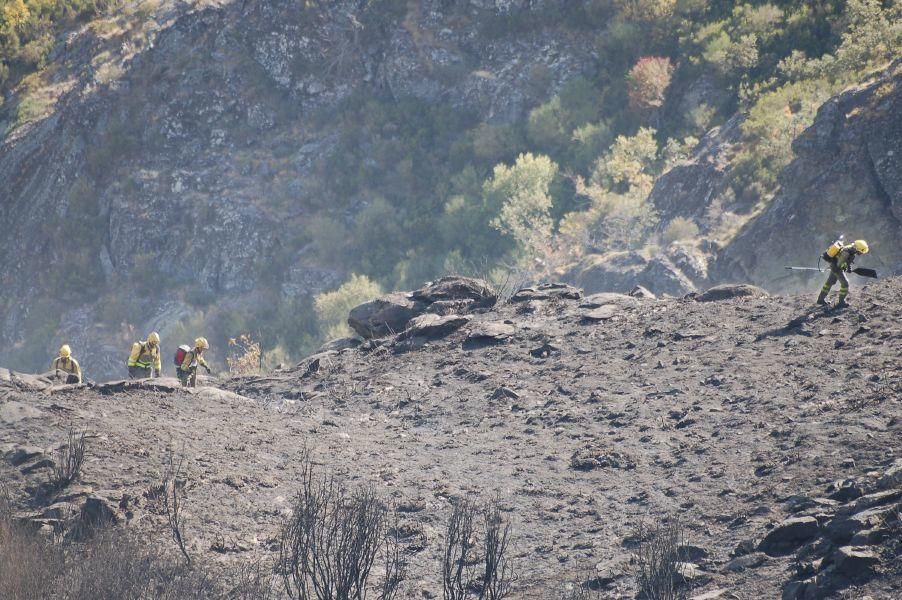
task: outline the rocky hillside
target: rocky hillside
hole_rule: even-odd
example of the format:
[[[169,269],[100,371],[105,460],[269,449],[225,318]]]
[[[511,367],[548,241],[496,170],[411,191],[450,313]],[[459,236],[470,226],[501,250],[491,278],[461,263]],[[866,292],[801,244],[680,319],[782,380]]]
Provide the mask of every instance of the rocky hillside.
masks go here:
[[[703,237],[724,239],[721,243],[674,244],[651,258],[637,254],[589,255],[571,273],[572,281],[590,291],[627,291],[638,284],[662,293],[681,295],[722,282],[750,282],[773,291],[791,291],[816,288],[819,281],[806,274],[786,274],[784,265],[817,266],[817,258],[838,235],[870,241],[872,252],[863,260],[883,274],[902,274],[902,189],[899,177],[902,159],[897,149],[902,131],[902,61],[897,61],[862,85],[850,88],[821,106],[812,125],[799,133],[792,146],[796,158],[781,172],[776,196],[767,203],[751,203],[733,193],[728,171],[742,147],[742,114],[710,132],[698,145],[691,159],[661,175],[649,197],[665,223],[684,216],[700,224]],[[713,230],[723,212],[733,215],[735,230],[719,237]]]
[[[848,81],[861,81],[869,69],[898,54],[897,7],[866,1],[818,3],[706,3],[526,0],[159,1],[73,3],[94,16],[48,24],[35,3],[1,0],[0,69],[9,61],[9,83],[0,82],[0,221],[0,363],[31,372],[44,369],[61,343],[70,343],[91,379],[120,378],[129,344],[157,329],[167,350],[202,333],[213,340],[214,358],[223,365],[229,339],[251,333],[276,364],[312,352],[326,335],[313,309],[313,297],[361,274],[392,290],[453,272],[483,275],[516,266],[534,279],[552,273],[590,291],[629,291],[636,283],[675,297],[720,282],[747,281],[779,291],[817,283],[781,277],[784,262],[810,263],[837,232],[874,241],[873,263],[883,272],[898,272],[899,65],[885,67],[873,81],[830,100],[806,132],[812,110]],[[538,221],[519,228],[521,238],[534,229],[554,238],[537,242],[556,260],[530,260],[510,226],[501,225],[501,207],[512,198],[502,176],[526,153],[548,154],[548,178]],[[605,202],[638,202],[647,220],[610,225],[570,175],[585,177]],[[651,63],[651,96],[642,96],[635,69]],[[775,199],[770,181],[791,158],[788,141],[797,136],[794,162],[783,172]],[[759,96],[757,103],[739,98],[746,87]],[[622,245],[611,228],[637,239]],[[642,182],[634,190],[618,169]],[[25,17],[41,22],[41,36]]]
[[[844,92],[822,106],[813,125],[798,136],[793,146],[797,158],[781,175],[779,192],[766,210],[747,225],[718,256],[711,278],[718,280],[728,276],[777,289],[795,288],[806,283],[805,279],[780,279],[778,273],[784,264],[812,265],[833,237],[844,232],[849,239],[865,238],[871,244],[872,252],[865,258],[870,265],[887,274],[902,272],[902,160],[898,147],[902,134],[902,59],[867,84]]]
[[[322,160],[346,141],[342,123],[332,119],[344,102],[364,102],[368,97],[409,98],[501,121],[521,117],[534,100],[527,94],[529,73],[543,66],[552,87],[587,69],[591,58],[585,38],[559,35],[553,26],[524,36],[479,36],[482,19],[508,9],[491,2],[477,3],[462,18],[442,1],[428,2],[409,10],[405,2],[331,2],[309,9],[295,0],[159,7],[151,26],[99,34],[91,27],[75,33],[58,60],[82,66],[80,70],[60,69],[54,76],[62,93],[51,115],[12,131],[0,144],[0,217],[6,225],[0,233],[0,307],[0,363],[39,369],[62,339],[71,341],[92,377],[103,379],[123,374],[123,347],[156,327],[165,338],[178,333],[176,325],[211,318],[221,331],[208,333],[219,342],[252,329],[241,318],[270,311],[259,319],[276,332],[295,319],[314,293],[337,286],[346,276],[318,256],[306,232],[314,216],[324,209],[341,217],[356,213],[370,199],[347,197]],[[140,52],[118,53],[134,46],[137,33],[145,41]],[[291,324],[299,339],[305,332]]]
[[[605,598],[635,598],[633,553],[639,524],[678,519],[687,529],[686,563],[680,567],[692,598],[894,598],[902,592],[899,516],[902,499],[899,455],[902,334],[902,279],[888,279],[854,291],[852,309],[812,310],[809,296],[770,296],[750,286],[719,288],[689,299],[655,299],[644,293],[587,295],[564,285],[524,289],[494,307],[491,292],[467,282],[446,279],[412,294],[395,295],[355,309],[351,322],[370,338],[358,347],[318,353],[291,369],[260,377],[215,381],[188,393],[171,381],[59,387],[41,378],[0,370],[0,480],[9,483],[19,517],[49,531],[98,515],[173,546],[154,496],[168,451],[184,457],[188,551],[197,563],[225,566],[275,554],[279,529],[297,485],[303,447],[311,449],[318,465],[356,484],[369,483],[398,506],[410,570],[402,598],[441,598],[439,563],[450,505],[461,498],[484,500],[496,495],[513,526],[512,551],[518,574],[513,598],[559,598],[561,587],[587,576]],[[47,496],[46,474],[69,427],[88,432],[83,474],[63,494]],[[374,328],[381,321],[400,334]]]

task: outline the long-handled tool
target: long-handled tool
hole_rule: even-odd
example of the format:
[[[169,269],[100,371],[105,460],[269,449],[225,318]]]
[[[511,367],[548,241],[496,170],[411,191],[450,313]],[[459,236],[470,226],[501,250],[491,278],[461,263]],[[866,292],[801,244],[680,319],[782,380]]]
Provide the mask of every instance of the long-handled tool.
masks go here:
[[[867,268],[860,267],[851,270],[851,272],[860,276],[876,279],[878,277],[876,270]],[[786,266],[786,270],[803,271],[813,271],[823,273],[828,270],[814,267],[806,267]]]

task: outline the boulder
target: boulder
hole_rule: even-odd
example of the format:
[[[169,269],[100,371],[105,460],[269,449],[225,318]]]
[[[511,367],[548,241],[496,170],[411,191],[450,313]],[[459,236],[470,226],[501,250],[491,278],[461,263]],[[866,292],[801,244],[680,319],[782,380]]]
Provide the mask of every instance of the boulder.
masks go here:
[[[362,340],[356,337],[344,337],[331,340],[325,343],[318,349],[318,353],[328,352],[332,351],[337,352],[355,348],[361,344]]]
[[[40,418],[44,413],[40,410],[23,402],[13,401],[8,401],[0,406],[0,422],[4,422],[10,424],[15,424],[27,419]]]
[[[500,343],[514,336],[517,330],[514,325],[498,321],[493,322],[484,322],[478,323],[470,329],[467,340],[470,342],[495,343]]]
[[[100,393],[106,395],[115,394],[130,390],[144,390],[167,393],[174,393],[182,389],[181,384],[178,379],[171,377],[161,377],[157,378],[112,381],[97,385],[95,389]]]
[[[858,498],[853,502],[841,507],[837,512],[838,515],[845,515],[857,513],[873,508],[902,500],[902,489],[889,489],[862,496]]]
[[[405,340],[410,338],[419,337],[426,339],[438,339],[446,336],[470,322],[470,317],[459,315],[451,315],[441,316],[430,313],[413,318],[410,322],[407,328],[399,337],[400,340]]]
[[[880,544],[890,536],[890,530],[885,527],[875,527],[875,528],[856,532],[849,541],[849,545],[854,546],[870,546]]]
[[[626,294],[616,293],[602,292],[585,297],[578,307],[582,309],[595,309],[607,305],[613,305],[621,307],[637,307],[641,301],[637,298]]]
[[[465,314],[471,312],[477,307],[475,301],[470,299],[464,300],[441,300],[429,304],[428,311],[431,313],[443,316],[453,314]]]
[[[784,587],[782,595],[782,600],[815,600],[821,597],[819,587],[816,578],[811,578],[805,580],[788,582]]]
[[[84,527],[95,528],[110,524],[115,524],[120,521],[120,517],[118,513],[118,508],[107,498],[96,495],[91,495],[86,498],[81,510],[79,517],[79,524]]]
[[[582,290],[567,284],[557,283],[550,283],[548,284],[542,284],[536,287],[529,287],[518,290],[511,298],[510,302],[540,301],[555,299],[560,299],[579,300],[583,295]]]
[[[662,254],[649,260],[636,252],[610,252],[603,254],[594,254],[586,256],[566,275],[566,279],[581,287],[588,293],[611,292],[626,293],[638,286],[650,289],[659,294],[681,296],[696,290],[695,283],[666,255]]]
[[[882,489],[897,488],[902,488],[902,459],[896,459],[893,465],[888,469],[884,473],[878,480],[877,483],[878,488]]]
[[[863,495],[862,487],[853,479],[847,479],[834,482],[828,486],[827,490],[830,499],[840,502],[846,502],[857,499]]]
[[[325,351],[307,357],[296,365],[295,369],[303,371],[302,377],[310,377],[316,374],[325,366],[331,366],[333,363],[332,359],[338,353],[334,351]]]
[[[848,577],[854,577],[868,574],[880,561],[879,555],[869,548],[850,546],[844,546],[837,549],[832,556],[832,561],[837,572]]]
[[[696,564],[689,562],[676,562],[675,567],[676,571],[674,581],[678,585],[683,584],[694,587],[702,585],[708,582],[711,578],[710,574],[706,573]]]
[[[576,470],[587,471],[599,468],[625,469],[630,470],[636,468],[636,463],[632,458],[625,454],[602,446],[593,445],[589,445],[574,452],[571,457],[570,464],[571,468]]]
[[[37,375],[13,372],[11,374],[11,381],[17,385],[30,391],[42,391],[52,386],[54,384],[49,379],[41,375]]]
[[[520,398],[520,394],[511,389],[503,386],[496,389],[490,397],[491,400],[495,400],[508,399],[515,400]]]
[[[406,293],[392,293],[362,304],[351,310],[347,321],[350,327],[359,335],[365,339],[370,339],[384,337],[405,330],[412,319],[426,312],[428,304],[413,299],[411,295]]]
[[[492,307],[497,300],[497,294],[486,282],[471,278],[456,276],[449,276],[427,284],[411,294],[413,300],[429,304],[440,302],[449,302],[467,300],[471,300],[474,307]]]
[[[586,311],[581,313],[581,316],[585,321],[594,322],[606,321],[612,318],[620,312],[617,306],[610,304]]]
[[[787,519],[774,527],[765,537],[759,545],[758,549],[770,555],[782,553],[792,550],[804,543],[813,539],[818,535],[820,527],[817,519],[812,516],[806,516]]]
[[[753,569],[765,565],[769,561],[769,557],[764,552],[756,552],[735,558],[727,563],[723,568],[724,571],[734,573],[743,571],[749,569]]]
[[[641,299],[656,300],[656,295],[646,288],[640,285],[635,285],[630,291],[628,295],[631,297]]]
[[[688,544],[682,544],[677,547],[677,555],[684,561],[694,563],[700,563],[708,559],[709,553],[706,549],[699,546]]]
[[[858,532],[871,529],[882,525],[886,517],[890,516],[897,508],[893,506],[884,506],[869,509],[847,516],[837,516],[826,525],[825,529],[828,536],[834,543],[845,544]]]
[[[13,466],[20,466],[28,462],[39,458],[44,455],[44,449],[36,446],[15,446],[5,454],[5,459]]]
[[[699,295],[695,296],[695,300],[699,302],[711,302],[743,297],[764,298],[768,296],[767,292],[761,288],[752,285],[744,284],[722,284],[710,288]]]

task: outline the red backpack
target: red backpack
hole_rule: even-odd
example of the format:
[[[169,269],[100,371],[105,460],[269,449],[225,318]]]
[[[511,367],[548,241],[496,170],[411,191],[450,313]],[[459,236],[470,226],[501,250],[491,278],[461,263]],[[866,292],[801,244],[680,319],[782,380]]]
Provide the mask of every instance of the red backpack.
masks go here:
[[[177,348],[174,358],[174,363],[177,367],[181,367],[187,355],[192,349],[187,345],[182,345]]]

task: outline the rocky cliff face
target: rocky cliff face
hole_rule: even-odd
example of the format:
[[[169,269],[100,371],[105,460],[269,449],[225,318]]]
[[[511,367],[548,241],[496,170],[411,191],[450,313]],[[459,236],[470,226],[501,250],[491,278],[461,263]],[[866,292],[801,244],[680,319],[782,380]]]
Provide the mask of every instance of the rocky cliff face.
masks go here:
[[[49,86],[58,100],[44,118],[10,131],[0,146],[0,363],[27,370],[41,370],[61,341],[74,343],[90,377],[102,379],[123,374],[123,356],[130,342],[157,328],[170,346],[195,336],[200,322],[216,320],[223,335],[237,335],[249,314],[276,313],[290,319],[295,305],[347,278],[338,263],[316,252],[306,229],[322,213],[346,222],[372,199],[343,192],[341,178],[323,165],[341,144],[362,144],[342,127],[340,107],[373,99],[411,99],[483,122],[502,124],[518,121],[565,82],[596,67],[590,31],[560,30],[545,22],[512,33],[485,27],[497,15],[542,11],[548,3],[537,0],[312,1],[268,0],[258,2],[163,3],[140,25],[111,20],[113,30],[87,27],[70,35],[54,54]],[[665,225],[678,215],[694,219],[708,237],[712,204],[750,221],[725,249],[713,243],[674,245],[651,257],[634,254],[587,258],[570,276],[588,291],[627,291],[639,283],[658,293],[680,295],[716,282],[746,280],[773,288],[804,285],[803,280],[776,280],[785,261],[811,262],[837,232],[874,241],[870,263],[882,270],[899,269],[899,70],[897,64],[873,84],[845,93],[824,106],[815,125],[795,144],[799,157],[784,173],[781,192],[761,216],[727,198],[725,172],[740,138],[741,115],[707,135],[692,160],[663,175],[650,196]]]
[[[500,122],[521,118],[536,100],[529,93],[530,68],[546,66],[552,88],[586,69],[591,62],[590,43],[539,29],[527,36],[478,36],[482,20],[498,12],[537,10],[540,2],[329,2],[310,7],[292,0],[269,0],[193,8],[160,8],[144,51],[125,53],[127,34],[111,41],[84,30],[75,35],[56,61],[80,63],[84,68],[65,70],[66,88],[50,117],[12,132],[0,145],[0,209],[5,226],[0,231],[0,307],[0,363],[37,370],[63,339],[77,342],[87,372],[98,379],[120,374],[127,342],[155,327],[175,335],[177,325],[224,307],[239,312],[252,305],[275,304],[312,295],[343,280],[344,274],[314,260],[301,232],[315,214],[330,209],[330,182],[318,166],[342,135],[329,111],[350,97],[413,97]],[[353,211],[355,198],[342,200]]]
[[[902,152],[902,61],[898,61],[868,84],[844,92],[822,106],[813,125],[794,142],[796,158],[780,177],[781,188],[767,210],[748,224],[717,258],[711,276],[717,280],[731,279],[751,281],[775,290],[806,285],[812,289],[818,287],[808,279],[784,278],[782,271],[785,264],[815,265],[818,257],[837,235],[845,234],[848,239],[864,238],[870,243],[871,253],[858,261],[886,274],[898,273],[902,268]]]
[[[897,61],[865,84],[842,92],[822,106],[813,125],[799,135],[793,146],[795,160],[781,173],[777,195],[764,208],[745,204],[730,191],[729,165],[741,143],[742,114],[713,130],[701,141],[690,160],[671,169],[657,180],[649,199],[660,215],[662,227],[677,217],[690,218],[699,225],[702,244],[674,244],[650,258],[635,253],[587,256],[568,277],[588,291],[628,291],[634,284],[642,285],[657,293],[681,295],[719,283],[750,282],[776,292],[819,288],[809,273],[787,274],[784,265],[816,266],[818,257],[837,236],[844,233],[849,240],[863,238],[871,243],[872,253],[859,261],[886,275],[902,272],[902,185],[899,174],[902,158],[899,147],[902,136],[902,62]],[[714,231],[725,212],[729,214],[738,232]],[[727,236],[723,245],[703,239]]]

